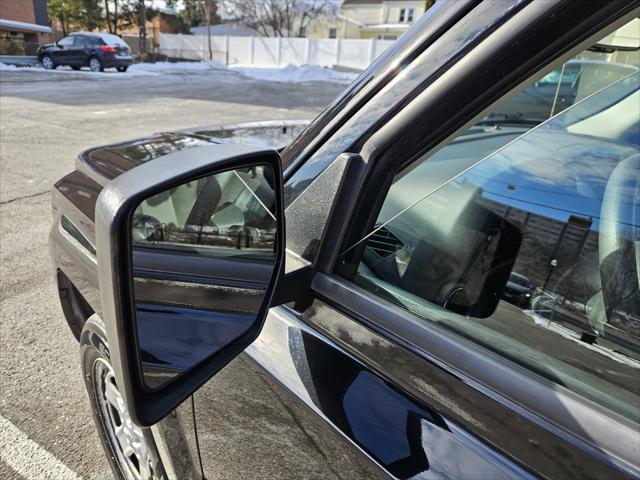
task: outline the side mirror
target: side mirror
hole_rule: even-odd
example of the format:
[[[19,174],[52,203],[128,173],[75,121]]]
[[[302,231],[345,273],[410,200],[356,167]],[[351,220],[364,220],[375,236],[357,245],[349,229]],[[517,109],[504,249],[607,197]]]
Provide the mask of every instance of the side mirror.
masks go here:
[[[96,208],[96,235],[99,278],[103,313],[115,376],[133,421],[138,425],[147,426],[159,421],[250,344],[259,335],[284,263],[284,219],[281,166],[278,152],[226,143],[177,152],[144,164],[116,178],[100,194]]]

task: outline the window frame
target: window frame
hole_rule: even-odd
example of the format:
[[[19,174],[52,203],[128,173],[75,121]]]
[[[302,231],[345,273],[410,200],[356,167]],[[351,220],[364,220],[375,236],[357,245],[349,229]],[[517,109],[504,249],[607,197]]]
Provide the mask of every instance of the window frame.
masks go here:
[[[82,47],[82,48],[91,46],[91,37],[86,35],[78,34],[74,36],[74,41],[73,46],[76,47]]]
[[[638,468],[633,447],[639,425],[591,401],[550,382],[504,358],[493,359],[504,368],[499,376],[492,372],[465,373],[471,365],[463,365],[454,353],[474,350],[478,360],[490,358],[484,348],[464,342],[458,336],[420,321],[421,328],[415,329],[417,316],[386,301],[346,280],[354,266],[339,261],[340,253],[361,238],[375,221],[395,173],[426,154],[435,152],[501,103],[591,45],[606,33],[619,27],[638,14],[631,6],[618,4],[608,12],[582,12],[584,19],[575,21],[576,10],[569,12],[565,4],[556,11],[556,22],[549,22],[549,12],[543,2],[534,2],[518,12],[498,30],[436,80],[392,119],[359,146],[362,159],[359,190],[338,198],[333,210],[342,213],[330,216],[315,267],[323,275],[317,275],[312,287],[314,295],[376,332],[431,362],[435,357],[429,346],[435,340],[446,341],[451,348],[449,357],[434,359],[458,378],[466,378],[485,394],[517,414],[530,420],[540,429],[558,436],[563,447],[570,445],[587,454],[586,473],[590,464],[605,464],[638,475]],[[464,108],[454,106],[439,132],[431,132],[419,143],[407,142],[407,126],[442,113],[439,103],[449,103],[444,92],[456,90],[458,80],[469,90],[481,88],[468,81],[479,65],[491,64],[489,59],[506,55],[515,65],[503,65],[503,71],[511,72],[484,90]],[[553,406],[560,397],[576,407],[571,410],[572,418],[558,418]],[[543,28],[558,30],[557,35],[549,34],[542,47],[532,37]],[[505,53],[503,48],[510,47],[519,41],[519,56],[528,60],[515,62],[515,52]],[[533,385],[537,390],[537,397],[519,395]],[[614,433],[609,433],[613,424],[620,426]],[[400,310],[393,317],[388,314],[394,308]],[[578,2],[566,2],[574,8]],[[333,238],[327,242],[327,230]],[[523,50],[528,50],[529,56],[523,56]]]
[[[65,37],[57,42],[59,46],[61,44],[63,40],[69,39],[70,41],[70,43],[68,45],[64,44],[62,44],[63,48],[69,48],[75,46],[76,42],[76,41],[75,37],[78,35],[70,35],[66,37]]]
[[[331,104],[311,122],[295,140],[282,151],[285,181],[289,181],[313,156],[319,148],[337,132],[346,127],[348,120],[369,102],[375,101],[375,97],[390,83],[394,82],[399,72],[398,65],[411,63],[454,24],[463,19],[465,15],[479,4],[481,0],[470,0],[466,2],[441,2],[429,9],[429,13],[420,17],[420,25],[415,25],[384,52]],[[401,84],[396,88],[401,88]]]
[[[414,8],[409,8],[407,9],[406,20],[409,23],[413,22],[415,13]]]

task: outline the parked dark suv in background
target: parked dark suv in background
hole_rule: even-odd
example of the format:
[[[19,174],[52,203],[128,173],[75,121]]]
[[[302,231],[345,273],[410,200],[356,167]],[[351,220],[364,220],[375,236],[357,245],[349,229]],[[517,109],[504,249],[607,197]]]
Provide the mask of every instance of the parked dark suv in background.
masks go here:
[[[74,171],[56,183],[52,193],[54,219],[50,240],[62,308],[80,347],[80,361],[97,429],[117,479],[492,479],[581,479],[640,478],[640,110],[638,1],[585,2],[581,0],[438,1],[310,125],[274,121],[167,132],[81,152]],[[552,299],[533,306],[513,292],[516,282]],[[533,102],[516,96],[542,79],[551,86]]]
[[[60,66],[71,66],[75,71],[83,67],[88,67],[94,72],[102,71],[106,68],[115,68],[120,72],[125,72],[133,62],[129,47],[121,38],[113,34],[84,32],[76,32],[58,41],[44,45],[37,50],[37,59],[45,69],[54,69]]]

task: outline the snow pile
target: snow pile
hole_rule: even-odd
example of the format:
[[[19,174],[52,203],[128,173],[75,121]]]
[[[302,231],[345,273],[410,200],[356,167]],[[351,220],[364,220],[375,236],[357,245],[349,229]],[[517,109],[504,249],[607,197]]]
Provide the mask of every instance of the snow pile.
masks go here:
[[[284,67],[260,67],[238,66],[232,66],[231,69],[241,73],[246,76],[254,79],[279,82],[295,82],[318,81],[325,81],[347,83],[352,82],[358,75],[357,73],[345,72],[340,72],[317,65],[311,65],[295,66],[290,64]]]
[[[222,63],[215,60],[203,62],[173,62],[139,63],[131,65],[128,71],[136,73],[141,72],[157,73],[168,72],[170,73],[179,72],[210,71],[215,70],[225,70],[228,68]]]
[[[21,68],[20,71],[29,71],[53,73],[64,73],[78,75],[91,75],[100,78],[111,78],[124,79],[130,76],[156,76],[167,74],[222,72],[230,72],[252,79],[275,82],[307,82],[314,81],[350,83],[357,77],[358,73],[341,72],[316,65],[307,65],[299,66],[289,65],[282,67],[259,67],[240,65],[228,67],[217,60],[199,62],[176,62],[138,63],[131,65],[126,73],[117,73],[110,68],[105,72],[92,72],[85,68],[81,71],[75,71],[68,67],[60,67],[55,70],[46,70],[40,66]],[[15,71],[19,69],[14,66],[0,63],[0,71]]]

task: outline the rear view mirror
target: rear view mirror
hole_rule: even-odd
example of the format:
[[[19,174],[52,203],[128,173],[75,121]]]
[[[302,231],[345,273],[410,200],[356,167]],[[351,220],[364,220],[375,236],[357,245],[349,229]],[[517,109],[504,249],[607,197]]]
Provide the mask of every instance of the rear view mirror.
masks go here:
[[[260,332],[282,264],[284,233],[280,161],[277,153],[236,145],[219,145],[174,153],[141,166],[117,178],[101,192],[96,213],[96,234],[103,312],[116,377],[133,420],[140,425],[150,425],[161,419],[247,346]]]

